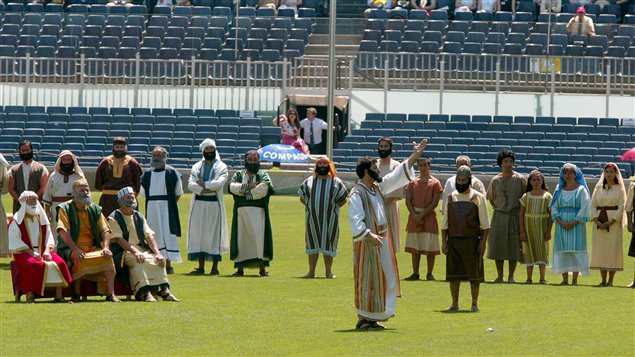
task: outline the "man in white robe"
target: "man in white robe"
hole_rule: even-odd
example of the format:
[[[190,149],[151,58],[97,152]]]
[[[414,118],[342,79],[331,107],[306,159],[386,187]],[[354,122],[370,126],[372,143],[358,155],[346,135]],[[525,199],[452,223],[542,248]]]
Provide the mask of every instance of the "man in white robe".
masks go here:
[[[154,237],[154,233],[143,216],[136,210],[137,202],[132,187],[125,187],[118,192],[118,200],[121,207],[109,215],[108,221],[112,231],[112,240],[110,245],[117,270],[117,274],[129,274],[129,285],[135,293],[136,299],[148,302],[156,302],[153,294],[159,295],[166,301],[180,301],[171,292],[165,269],[166,259],[161,253]],[[126,276],[120,277],[125,280]]]
[[[146,220],[155,233],[154,238],[162,255],[166,258],[166,271],[168,275],[174,273],[171,263],[182,263],[177,237],[181,237],[181,230],[178,206],[177,204],[183,192],[181,174],[171,166],[167,164],[167,150],[160,146],[153,148],[151,162],[152,170],[147,171],[142,175],[140,195],[146,196]]]
[[[77,180],[85,178],[84,174],[79,165],[77,157],[69,150],[64,150],[59,155],[55,164],[55,169],[49,177],[42,199],[45,205],[45,209],[51,220],[51,229],[56,232],[57,224],[57,207],[60,203],[73,199],[73,194],[72,183]]]
[[[412,155],[398,166],[389,174],[382,178],[374,158],[366,157],[358,160],[356,171],[360,179],[351,191],[349,202],[349,221],[354,241],[354,258],[355,302],[358,318],[356,329],[364,330],[385,328],[377,322],[384,321],[391,317],[395,314],[396,299],[400,292],[398,271],[395,256],[395,252],[390,235],[391,220],[387,213],[383,192],[389,193],[405,186],[415,177],[413,165],[422,153],[427,143],[425,138],[419,145],[415,145]]]
[[[199,147],[204,158],[195,164],[192,168],[188,183],[188,189],[192,192],[192,196],[189,215],[187,247],[188,251],[188,260],[197,261],[200,265],[189,274],[196,275],[201,275],[205,273],[204,266],[206,260],[211,260],[213,264],[210,275],[219,275],[218,262],[222,260],[221,254],[229,251],[227,221],[224,204],[223,189],[227,179],[227,166],[222,161],[216,149],[215,141],[208,138],[203,141]]]

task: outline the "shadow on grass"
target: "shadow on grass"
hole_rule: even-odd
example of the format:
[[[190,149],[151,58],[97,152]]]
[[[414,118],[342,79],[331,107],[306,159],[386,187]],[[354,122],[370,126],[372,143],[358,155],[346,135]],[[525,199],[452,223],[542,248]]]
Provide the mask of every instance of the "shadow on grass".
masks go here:
[[[472,312],[472,311],[468,309],[453,311],[449,311],[446,309],[442,309],[444,310],[436,310],[435,312],[452,315],[453,314],[465,314],[463,313],[474,314],[478,312]]]
[[[355,328],[351,328],[351,329],[340,330],[336,330],[333,332],[340,333],[379,333],[384,332],[389,333],[395,333],[397,329],[391,328],[380,329],[374,330],[359,330]]]
[[[10,270],[10,263],[0,263],[0,270]]]

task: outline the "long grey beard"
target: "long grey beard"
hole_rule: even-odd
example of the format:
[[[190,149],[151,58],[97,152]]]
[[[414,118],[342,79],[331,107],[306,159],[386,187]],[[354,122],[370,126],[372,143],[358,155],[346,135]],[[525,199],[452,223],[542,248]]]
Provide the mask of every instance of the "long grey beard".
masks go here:
[[[75,200],[80,203],[86,205],[90,205],[92,202],[90,195],[82,195],[75,197]]]

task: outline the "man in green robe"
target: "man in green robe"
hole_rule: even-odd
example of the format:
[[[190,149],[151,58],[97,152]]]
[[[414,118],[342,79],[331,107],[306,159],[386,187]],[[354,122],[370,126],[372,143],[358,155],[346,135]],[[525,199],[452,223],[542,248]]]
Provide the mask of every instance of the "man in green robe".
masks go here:
[[[246,153],[245,169],[235,173],[230,182],[229,190],[234,198],[234,202],[230,248],[230,258],[234,261],[234,265],[237,270],[232,276],[244,276],[244,268],[259,268],[259,275],[264,277],[269,275],[265,269],[273,258],[272,232],[269,213],[269,198],[273,193],[273,187],[267,172],[260,170],[259,156],[257,150],[251,150]]]

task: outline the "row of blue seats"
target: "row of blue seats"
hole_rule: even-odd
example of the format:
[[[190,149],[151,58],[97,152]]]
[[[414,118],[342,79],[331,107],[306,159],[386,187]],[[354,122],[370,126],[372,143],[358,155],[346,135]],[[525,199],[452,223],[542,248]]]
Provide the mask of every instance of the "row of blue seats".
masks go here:
[[[522,8],[515,13],[504,11],[498,11],[494,13],[482,12],[459,12],[455,13],[454,18],[458,20],[469,21],[503,21],[507,22],[520,21],[530,22],[537,21],[568,22],[570,18],[575,16],[576,11],[564,11],[558,14],[551,14],[551,20],[549,14],[539,14],[538,16],[529,8]],[[434,20],[449,21],[449,11],[439,9],[430,11],[414,9],[409,11],[400,8],[387,11],[382,9],[371,9],[369,16],[370,19],[403,19]],[[621,10],[613,6],[606,6],[604,12],[595,13],[595,11],[589,12],[589,15],[597,16],[598,20],[603,23],[619,23],[622,19]],[[631,15],[635,14],[635,5],[629,9],[629,14],[624,15],[625,18]]]
[[[295,12],[291,9],[282,9],[276,13],[272,8],[258,8],[247,6],[240,7],[237,12],[234,6],[230,4],[223,4],[214,6],[200,4],[196,6],[157,6],[152,9],[152,14],[162,15],[195,16],[222,16],[230,18],[236,15],[255,17],[257,16],[276,17],[296,17]],[[70,13],[80,13],[129,15],[146,15],[150,13],[145,5],[117,6],[106,6],[103,4],[70,4],[66,10]],[[64,12],[63,6],[58,4],[30,4],[24,5],[20,3],[10,3],[6,5],[0,2],[0,13],[38,13],[43,12],[60,13]],[[307,7],[302,7],[298,9],[298,16],[302,17],[315,18],[318,13],[316,9]]]
[[[361,129],[391,131],[403,129],[408,130],[420,129],[437,131],[448,130],[471,131],[518,132],[537,132],[546,133],[550,132],[561,133],[604,133],[611,134],[622,130],[630,133],[635,127],[632,125],[621,127],[610,125],[600,125],[574,124],[561,122],[557,124],[541,123],[527,123],[479,122],[462,122],[454,121],[448,122],[438,121],[416,122],[384,121],[383,122],[367,120],[362,122]]]
[[[228,109],[207,109],[199,108],[195,109],[187,108],[139,108],[117,107],[94,107],[72,106],[68,107],[60,106],[29,106],[7,105],[5,106],[0,106],[0,115],[14,113],[25,113],[68,114],[70,119],[75,115],[83,114],[98,115],[115,115],[168,116],[172,115],[178,117],[186,116],[226,118],[227,117],[240,117],[240,111]]]
[[[534,123],[541,124],[596,125],[598,124],[612,126],[618,126],[624,124],[620,118],[570,117],[532,116],[486,115],[443,114],[431,114],[413,113],[409,114],[403,113],[366,113],[365,120],[380,122],[382,126],[385,121],[399,121],[404,122],[408,121],[419,122],[425,122],[429,121],[440,122],[480,122],[487,123],[491,122],[500,123]]]

